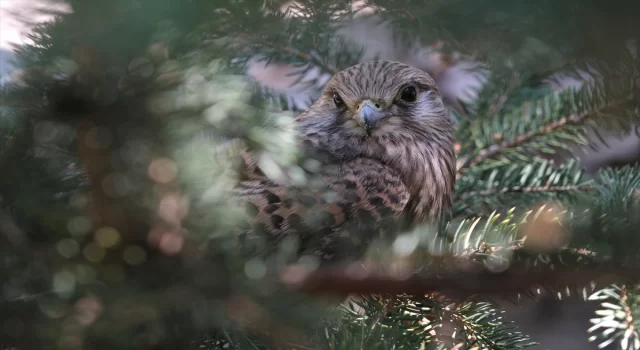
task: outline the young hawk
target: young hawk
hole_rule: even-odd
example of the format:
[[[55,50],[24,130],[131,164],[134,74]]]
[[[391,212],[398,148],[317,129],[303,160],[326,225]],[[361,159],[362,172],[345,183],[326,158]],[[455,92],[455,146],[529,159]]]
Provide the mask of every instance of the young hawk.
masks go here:
[[[335,74],[326,86],[320,98],[295,120],[301,149],[322,164],[316,174],[327,191],[285,185],[270,181],[260,170],[250,152],[243,154],[243,180],[236,189],[238,195],[249,203],[255,215],[254,224],[275,238],[293,234],[301,238],[301,252],[318,254],[325,260],[358,258],[373,237],[390,236],[419,223],[437,223],[443,213],[451,208],[455,181],[455,156],[453,146],[453,129],[434,80],[425,72],[405,64],[389,61],[374,61],[358,64]]]

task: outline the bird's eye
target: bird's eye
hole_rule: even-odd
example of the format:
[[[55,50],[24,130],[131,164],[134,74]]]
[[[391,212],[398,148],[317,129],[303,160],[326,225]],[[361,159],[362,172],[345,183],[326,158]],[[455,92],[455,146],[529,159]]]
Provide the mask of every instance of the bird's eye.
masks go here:
[[[407,86],[402,92],[400,98],[403,100],[407,102],[412,102],[416,101],[417,97],[417,92],[416,88],[412,86]]]
[[[334,102],[336,106],[337,107],[339,108],[343,106],[344,104],[344,102],[340,96],[336,93],[335,92],[332,96]]]

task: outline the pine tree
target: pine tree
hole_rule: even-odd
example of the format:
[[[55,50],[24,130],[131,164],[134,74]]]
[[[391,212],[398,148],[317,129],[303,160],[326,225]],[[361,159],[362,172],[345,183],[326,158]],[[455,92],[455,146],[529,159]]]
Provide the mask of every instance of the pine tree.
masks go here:
[[[280,1],[139,0],[121,1],[68,0],[73,10],[33,29],[30,42],[16,49],[22,79],[2,87],[0,162],[0,252],[2,348],[35,349],[205,348],[270,349],[524,349],[535,343],[494,306],[497,297],[516,301],[547,290],[558,297],[574,296],[602,302],[588,335],[601,346],[613,343],[623,349],[640,349],[637,239],[640,168],[635,165],[600,170],[594,177],[586,176],[573,156],[575,146],[588,147],[587,132],[608,129],[626,131],[637,118],[640,60],[635,49],[640,32],[635,22],[638,4],[619,1],[514,2],[510,1],[376,1],[374,18],[391,24],[398,43],[442,44],[437,50],[483,63],[478,73],[486,80],[474,101],[463,102],[464,112],[456,112],[458,176],[454,213],[443,229],[424,227],[398,237],[390,249],[375,243],[366,263],[372,266],[366,276],[353,277],[354,266],[302,271],[306,264],[281,269],[291,262],[296,241],[266,242],[258,238],[241,241],[243,209],[230,204],[228,190],[234,179],[229,155],[239,137],[263,150],[281,171],[294,171],[300,159],[282,127],[296,112],[286,98],[246,77],[247,64],[255,58],[297,66],[301,78],[315,69],[327,75],[362,61],[364,48],[342,39],[335,33],[359,13],[350,2],[300,1],[283,14]],[[581,88],[555,92],[544,83],[554,76],[586,73],[593,78]],[[322,80],[305,80],[299,88],[322,88]],[[338,306],[346,295],[358,295]]]

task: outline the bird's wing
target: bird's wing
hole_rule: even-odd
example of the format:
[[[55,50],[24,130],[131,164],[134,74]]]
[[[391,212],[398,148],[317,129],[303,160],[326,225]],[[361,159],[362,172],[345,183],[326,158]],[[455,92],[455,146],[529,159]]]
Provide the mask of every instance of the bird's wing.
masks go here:
[[[396,171],[376,161],[365,158],[359,158],[346,162],[327,166],[319,171],[324,190],[304,188],[279,184],[269,180],[261,171],[251,154],[243,153],[244,180],[240,182],[235,190],[239,197],[248,204],[253,227],[268,234],[272,238],[278,239],[286,235],[296,235],[301,240],[303,252],[317,254],[327,260],[347,258],[355,255],[359,255],[373,238],[387,233],[400,217],[409,199],[409,192]]]

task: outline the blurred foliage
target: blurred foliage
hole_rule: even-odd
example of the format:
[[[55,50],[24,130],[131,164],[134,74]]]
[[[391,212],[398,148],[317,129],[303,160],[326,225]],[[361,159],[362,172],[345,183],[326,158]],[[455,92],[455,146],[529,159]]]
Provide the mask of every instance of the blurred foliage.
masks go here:
[[[236,178],[233,157],[243,143],[260,150],[273,168],[293,175],[303,161],[294,146],[289,98],[259,85],[244,74],[249,62],[285,63],[295,67],[299,89],[313,88],[317,94],[327,76],[363,60],[366,47],[336,34],[359,15],[350,2],[300,1],[281,12],[282,1],[68,0],[72,13],[57,13],[55,19],[34,28],[27,43],[15,49],[19,71],[14,82],[2,86],[0,112],[0,324],[0,349],[231,348],[414,349],[474,348],[521,349],[534,344],[499,313],[491,301],[467,295],[462,301],[438,294],[382,296],[365,294],[346,301],[319,298],[290,290],[278,278],[279,270],[297,259],[295,239],[270,242],[263,237],[246,236],[246,211],[229,195]],[[422,227],[399,236],[391,246],[373,243],[370,256],[412,259],[417,271],[457,271],[449,259],[460,259],[484,271],[551,271],[564,265],[574,268],[594,266],[635,267],[638,261],[637,237],[640,170],[637,166],[602,170],[593,178],[586,178],[576,160],[559,163],[557,155],[571,155],[576,146],[587,146],[587,132],[603,129],[627,129],[637,118],[639,72],[637,2],[611,1],[443,1],[385,0],[368,3],[376,8],[375,19],[391,24],[398,43],[434,46],[457,60],[472,59],[481,63],[476,73],[484,82],[475,101],[466,104],[467,113],[458,113],[458,180],[454,214],[443,233]],[[637,285],[599,285],[590,299],[605,300],[589,331],[600,344],[614,343],[625,349],[639,349],[636,299],[640,296]],[[582,88],[556,92],[547,83],[559,75],[590,77]],[[556,297],[572,293],[543,284]],[[514,294],[534,298],[539,292],[526,289]],[[595,286],[577,286],[578,294],[587,295]],[[313,267],[312,261],[296,262]]]

